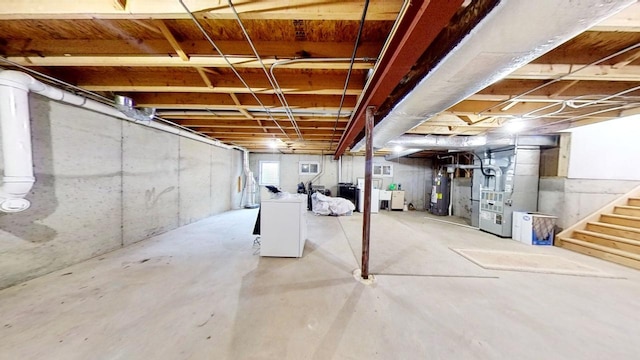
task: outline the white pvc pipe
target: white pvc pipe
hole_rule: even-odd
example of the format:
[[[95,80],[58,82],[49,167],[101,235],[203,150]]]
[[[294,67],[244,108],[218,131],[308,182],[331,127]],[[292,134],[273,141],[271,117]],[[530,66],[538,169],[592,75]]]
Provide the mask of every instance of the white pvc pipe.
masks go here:
[[[33,168],[28,101],[28,83],[22,82],[19,76],[0,76],[0,125],[3,137],[2,141],[3,149],[4,175],[0,189],[0,211],[7,212],[19,212],[30,208],[30,202],[24,198],[30,191],[35,181]]]
[[[4,169],[4,176],[0,185],[0,211],[7,212],[19,212],[30,208],[30,202],[24,198],[30,191],[35,181],[33,170],[33,165],[30,126],[30,118],[28,96],[29,90],[51,99],[133,122],[211,145],[227,149],[236,148],[211,139],[200,136],[191,132],[164,124],[151,121],[147,122],[138,122],[112,107],[45,84],[24,73],[11,70],[0,71],[0,128],[2,132],[2,138]]]

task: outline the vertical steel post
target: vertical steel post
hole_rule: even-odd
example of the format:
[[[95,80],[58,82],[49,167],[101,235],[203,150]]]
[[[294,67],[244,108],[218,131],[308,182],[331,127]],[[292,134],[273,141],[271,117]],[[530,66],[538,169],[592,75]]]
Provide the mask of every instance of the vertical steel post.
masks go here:
[[[369,279],[369,254],[370,232],[371,202],[372,182],[373,160],[373,145],[372,138],[374,118],[373,113],[374,109],[373,105],[366,108],[365,131],[366,149],[365,158],[364,201],[362,247],[362,268],[361,275],[363,279]]]

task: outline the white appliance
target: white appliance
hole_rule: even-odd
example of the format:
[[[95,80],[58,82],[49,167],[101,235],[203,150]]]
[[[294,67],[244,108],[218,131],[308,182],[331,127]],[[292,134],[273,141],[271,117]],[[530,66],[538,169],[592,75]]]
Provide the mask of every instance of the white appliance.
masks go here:
[[[260,214],[260,256],[285,257],[301,257],[303,252],[305,243],[307,236],[307,225],[306,221],[307,207],[307,196],[293,196],[285,198],[262,200]]]
[[[357,185],[358,195],[358,200],[357,209],[360,213],[364,211],[364,179],[358,179]],[[379,202],[380,204],[379,195],[380,190],[372,187],[371,198],[371,213],[379,213]]]
[[[386,190],[379,190],[379,198],[381,205],[383,201],[387,202],[385,204],[387,210],[390,210],[390,204],[392,193],[392,191]]]
[[[403,210],[404,206],[404,191],[400,190],[393,190],[391,196],[391,204],[390,206],[391,210]]]

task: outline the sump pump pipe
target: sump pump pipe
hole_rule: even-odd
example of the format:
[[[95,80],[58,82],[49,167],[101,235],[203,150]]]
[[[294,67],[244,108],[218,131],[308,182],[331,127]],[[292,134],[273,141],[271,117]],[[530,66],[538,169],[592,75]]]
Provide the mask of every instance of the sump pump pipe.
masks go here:
[[[28,95],[30,91],[54,100],[77,106],[121,119],[136,122],[136,120],[129,117],[111,106],[73,94],[69,92],[47,85],[24,73],[12,70],[0,71],[0,128],[2,132],[2,144],[4,167],[4,176],[0,185],[0,211],[10,213],[24,211],[30,207],[30,202],[24,198],[31,190],[35,181],[33,166],[33,161],[30,122],[29,102]],[[232,147],[215,140],[200,136],[185,130],[151,121],[136,123],[222,148],[231,149]]]

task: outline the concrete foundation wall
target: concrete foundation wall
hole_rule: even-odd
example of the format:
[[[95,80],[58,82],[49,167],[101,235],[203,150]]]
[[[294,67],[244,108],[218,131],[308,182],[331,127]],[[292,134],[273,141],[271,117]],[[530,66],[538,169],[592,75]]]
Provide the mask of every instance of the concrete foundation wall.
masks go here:
[[[259,177],[259,161],[280,161],[280,188],[285,191],[295,193],[300,182],[308,183],[316,175],[299,175],[298,167],[300,161],[315,161],[320,162],[322,173],[312,184],[323,185],[331,190],[332,197],[337,195],[338,182],[350,182],[357,184],[357,178],[364,178],[365,157],[346,155],[342,157],[342,178],[338,180],[338,161],[334,160],[332,155],[321,156],[317,155],[262,154],[250,154],[250,166],[257,179]],[[429,194],[425,193],[425,189],[430,192],[432,174],[431,163],[430,159],[417,159],[406,158],[387,161],[382,157],[374,157],[374,164],[389,164],[393,166],[393,177],[380,177],[374,176],[374,182],[377,178],[382,184],[381,188],[386,189],[392,183],[401,184],[408,204],[412,202],[417,209],[423,210],[425,205],[425,199]]]
[[[571,226],[600,208],[624,194],[640,184],[639,181],[586,179],[569,179],[561,177],[542,177],[539,182],[538,211],[547,214],[558,216],[557,224],[561,229]]]
[[[240,193],[236,191],[235,180],[241,173],[242,155],[240,151],[223,149],[82,109],[51,101],[36,95],[30,97],[34,162],[36,182],[28,198],[33,204],[26,212],[14,214],[0,213],[0,288],[4,288],[147,238],[196,220],[240,206]]]

